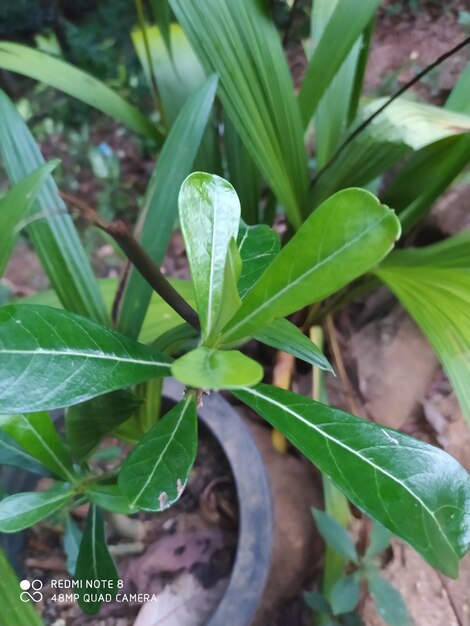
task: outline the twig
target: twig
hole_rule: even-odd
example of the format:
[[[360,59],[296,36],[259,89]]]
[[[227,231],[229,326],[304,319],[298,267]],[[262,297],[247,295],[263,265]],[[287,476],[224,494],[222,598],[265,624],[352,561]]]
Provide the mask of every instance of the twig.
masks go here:
[[[188,323],[199,332],[200,328],[199,318],[194,310],[180,295],[167,280],[127,227],[120,219],[108,224],[103,221],[97,212],[84,202],[66,193],[61,193],[63,198],[78,208],[82,216],[88,221],[111,236],[121,248],[126,256],[152,288]]]
[[[344,363],[338,341],[336,328],[335,328],[332,316],[328,315],[326,318],[326,326],[331,347],[338,371],[340,380],[348,398],[348,402],[351,413],[358,415],[358,409],[354,397],[354,391],[351,383],[345,369]]]
[[[395,92],[382,106],[371,115],[354,130],[339,147],[328,162],[317,174],[312,182],[312,188],[323,175],[337,160],[351,142],[360,134],[391,104],[430,72],[446,60],[465,47],[470,44],[470,37],[468,37],[439,57],[433,62],[427,66],[412,79]]]

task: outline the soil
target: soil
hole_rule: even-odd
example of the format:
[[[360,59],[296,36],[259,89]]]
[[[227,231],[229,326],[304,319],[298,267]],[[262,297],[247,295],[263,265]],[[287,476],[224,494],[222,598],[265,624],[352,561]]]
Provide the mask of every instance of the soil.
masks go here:
[[[199,604],[203,599],[206,608],[213,609],[222,595],[228,583],[236,548],[238,529],[238,508],[235,489],[230,467],[219,445],[205,428],[201,428],[197,458],[184,494],[172,508],[160,514],[141,514],[131,517],[132,523],[123,525],[123,518],[108,518],[108,544],[117,564],[120,578],[124,581],[123,593],[144,593],[159,595],[181,583],[182,576],[196,589]],[[58,591],[52,588],[51,581],[69,579],[61,525],[53,525],[49,522],[41,524],[28,531],[25,579],[40,579],[43,583],[43,601],[38,607],[46,626],[132,626],[142,606],[137,603],[123,604],[112,602],[103,606],[98,616],[86,617],[75,603],[67,600],[60,602],[52,596]],[[82,507],[73,511],[73,517],[79,526],[83,526],[88,508]],[[118,441],[108,440],[101,447],[114,447]],[[179,599],[179,604],[189,601],[187,596]],[[190,624],[197,626],[198,622],[193,620]],[[106,469],[101,462],[101,469]]]
[[[420,332],[388,294],[381,290],[335,317],[335,327],[346,376],[328,379],[328,392],[332,404],[421,438],[445,449],[470,470],[470,432],[446,378],[436,362]],[[186,492],[178,504],[165,514],[140,518],[146,529],[143,551],[138,555],[118,557],[119,568],[130,586],[142,587],[150,584],[139,579],[139,564],[154,551],[161,556],[155,561],[157,569],[149,574],[156,589],[170,588],[182,573],[188,573],[204,587],[222,588],[230,571],[237,531],[234,492],[227,466],[203,438],[195,468]],[[468,27],[458,23],[459,11],[470,11],[469,1],[421,2],[419,11],[402,8],[411,4],[396,0],[387,0],[381,7],[366,76],[367,94],[389,95],[417,72],[468,35]],[[439,576],[418,556],[401,542],[394,540],[391,557],[383,573],[404,595],[415,626],[469,626],[470,558],[463,560],[459,581],[448,581]],[[315,588],[321,578],[321,560],[314,556],[312,569],[299,560],[295,588],[290,588],[287,597],[278,590],[287,588],[293,577],[280,567],[270,583],[276,591],[265,602],[271,613],[266,626],[305,626],[313,620],[303,601],[302,590]],[[154,165],[151,159],[143,158],[135,141],[114,127],[92,129],[92,144],[97,145],[105,139],[119,155],[124,191],[129,195],[129,211],[124,217],[131,223],[137,211],[137,199],[144,190]],[[66,577],[61,535],[57,528],[43,525],[29,533],[28,576],[41,578],[48,585],[52,577]],[[464,183],[448,191],[434,208],[427,222],[442,236],[470,228],[470,186]],[[17,249],[9,265],[6,284],[14,294],[24,295],[47,286],[47,280],[26,240]],[[47,599],[43,608],[47,625],[66,626],[128,626],[133,622],[139,607],[133,607],[121,616],[117,607],[97,618],[78,617],[76,606],[57,606]],[[414,88],[415,94],[429,102],[440,104],[444,102],[459,73],[470,58],[469,46]],[[94,207],[102,187],[93,176],[90,167],[84,165],[77,174],[74,194]],[[181,236],[175,232],[163,269],[168,275],[186,277],[187,270]],[[116,274],[119,262],[109,244],[102,242],[93,248],[92,259],[98,274],[103,277]],[[42,144],[44,155],[64,158],[64,169],[74,170],[74,164],[63,138],[57,136]],[[214,547],[209,559],[199,557],[192,541],[196,533],[209,533]],[[309,394],[311,390],[311,374],[298,365],[291,386],[296,391]],[[289,56],[297,84],[305,68],[305,60],[298,50],[290,50]],[[362,609],[365,626],[385,626],[368,600]],[[306,515],[302,528],[306,540],[296,549],[309,555],[314,531]],[[270,378],[275,357],[272,351],[250,346],[265,362]],[[298,492],[310,490],[316,479],[308,472],[302,473]],[[176,553],[182,542],[190,547],[190,557],[182,559]],[[281,471],[287,483],[299,469],[297,464],[286,470]],[[110,534],[111,545],[118,546],[124,543],[116,534]],[[290,447],[286,457],[304,464]],[[282,606],[274,608],[273,596],[282,598]],[[284,514],[291,518],[295,505]],[[403,394],[396,394],[396,388],[405,389]],[[403,374],[412,371],[413,377]]]

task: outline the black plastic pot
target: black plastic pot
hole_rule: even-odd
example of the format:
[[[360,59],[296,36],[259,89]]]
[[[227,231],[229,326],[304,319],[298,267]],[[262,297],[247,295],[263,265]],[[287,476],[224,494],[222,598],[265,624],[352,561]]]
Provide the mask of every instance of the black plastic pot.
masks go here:
[[[206,626],[250,626],[262,599],[270,568],[273,542],[274,519],[268,480],[263,461],[250,432],[232,406],[216,393],[204,398],[204,407],[198,410],[199,417],[221,446],[231,467],[236,487],[239,510],[239,535],[235,560],[229,584],[219,604]],[[32,489],[36,479],[31,475],[12,468],[1,468],[2,482],[10,493]],[[0,538],[10,560],[21,578],[25,538],[24,532]],[[165,403],[171,407],[183,397],[183,387],[174,380],[166,380],[164,386]]]

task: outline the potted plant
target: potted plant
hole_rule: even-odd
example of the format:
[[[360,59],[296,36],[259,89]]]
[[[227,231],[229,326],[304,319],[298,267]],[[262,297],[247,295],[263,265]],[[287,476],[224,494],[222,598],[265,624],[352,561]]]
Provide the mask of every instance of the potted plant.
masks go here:
[[[170,100],[164,97],[159,129],[102,84],[90,88],[89,77],[60,61],[11,43],[0,48],[0,64],[67,90],[163,145],[134,237],[122,224],[107,224],[85,208],[84,215],[115,238],[131,262],[131,269],[115,299],[112,320],[51,176],[38,193],[40,211],[28,221],[28,229],[64,310],[22,303],[0,309],[1,413],[26,415],[2,418],[2,431],[37,458],[37,446],[28,443],[25,433],[47,429],[49,446],[62,463],[39,458],[59,480],[52,493],[15,495],[0,504],[2,530],[11,531],[84,499],[92,502],[82,553],[95,541],[102,552],[100,575],[116,581],[115,567],[105,548],[98,506],[105,504],[124,511],[164,509],[179,497],[194,458],[196,409],[206,390],[226,389],[280,431],[359,507],[416,548],[434,567],[455,576],[458,561],[468,548],[468,474],[442,451],[299,395],[259,383],[263,368],[239,350],[252,339],[291,353],[315,367],[331,368],[321,351],[286,316],[306,307],[308,324],[314,324],[381,281],[390,286],[427,334],[452,380],[464,408],[469,408],[465,379],[469,339],[462,312],[467,304],[468,235],[462,235],[432,247],[390,253],[397,238],[420,220],[468,161],[468,103],[461,97],[469,78],[464,74],[444,110],[404,101],[372,102],[360,110],[358,100],[376,3],[357,3],[357,17],[352,23],[347,3],[315,2],[315,49],[309,51],[310,64],[297,102],[278,36],[261,2],[206,0],[190,4],[172,0],[171,5],[197,55],[198,81],[179,101],[174,119],[169,120]],[[103,483],[86,469],[86,455],[104,433],[95,419],[86,426],[85,449],[69,453],[51,429],[46,415],[32,412],[67,406],[67,431],[78,433],[86,422],[87,402],[112,402],[106,432],[113,430],[136,445],[117,475]],[[0,97],[0,147],[12,181],[18,182],[42,163],[39,152],[8,98]],[[151,404],[127,424],[114,408],[130,389],[144,384],[146,394],[158,397],[162,377],[173,376],[187,386],[184,398],[158,422]],[[216,89],[224,110],[225,168],[243,201],[223,178],[199,172],[188,176],[196,157],[207,163],[200,144],[214,137],[215,125],[210,123]],[[175,217],[178,194],[179,214],[195,291],[177,288],[159,272]],[[153,288],[167,304],[176,323],[141,335]],[[397,163],[402,167],[394,181],[380,190],[380,197],[397,211],[397,215],[368,191],[361,190]],[[283,248],[270,224],[278,202],[291,225]],[[303,137],[309,138],[315,113],[317,162],[313,176]],[[344,103],[338,119],[327,116],[330,99]],[[263,212],[259,200],[262,179],[271,190]],[[21,216],[10,217],[9,248]],[[77,577],[85,577],[88,560],[83,555]],[[431,166],[444,172],[428,179]],[[149,43],[148,29],[141,24],[142,38]],[[215,158],[213,172],[221,169],[220,158]],[[25,515],[15,515],[21,503]]]

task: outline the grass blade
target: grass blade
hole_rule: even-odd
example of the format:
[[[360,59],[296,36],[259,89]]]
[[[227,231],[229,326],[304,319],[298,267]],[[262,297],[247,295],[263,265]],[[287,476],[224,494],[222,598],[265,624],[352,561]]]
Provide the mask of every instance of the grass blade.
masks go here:
[[[51,283],[64,307],[100,322],[106,323],[108,316],[96,281],[82,245],[52,176],[49,176],[42,187],[32,211],[36,211],[45,218],[30,223],[26,229]],[[45,163],[40,151],[29,130],[13,104],[5,94],[0,91],[0,152],[11,182],[16,184],[33,171]]]
[[[103,83],[85,72],[62,60],[53,57],[29,47],[15,43],[2,41],[0,45],[0,67],[5,70],[16,72],[34,79],[59,90],[97,109],[122,123],[135,132],[150,138],[161,144],[163,140],[163,136],[150,120]]]
[[[144,207],[137,226],[137,232],[142,246],[157,265],[162,263],[177,215],[178,195],[180,186],[189,173],[198,150],[212,107],[217,86],[217,78],[213,75],[190,97],[172,128],[162,150],[148,188]],[[130,337],[138,337],[153,290],[136,270],[132,269],[125,290],[118,322],[119,330]]]

